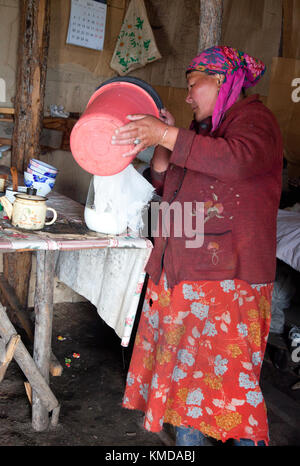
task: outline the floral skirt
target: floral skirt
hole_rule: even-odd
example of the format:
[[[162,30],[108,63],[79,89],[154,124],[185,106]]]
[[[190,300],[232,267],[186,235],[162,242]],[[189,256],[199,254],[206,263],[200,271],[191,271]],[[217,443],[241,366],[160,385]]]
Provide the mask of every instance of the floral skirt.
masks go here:
[[[131,360],[123,402],[125,408],[141,410],[145,413],[144,428],[155,433],[160,431],[165,423],[197,429],[206,435],[225,442],[229,438],[250,438],[256,443],[263,439],[267,445],[269,438],[266,406],[259,383],[260,373],[270,326],[270,315],[273,284],[252,285],[240,280],[181,282],[172,289],[168,289],[164,272],[158,285],[149,280],[147,291]]]

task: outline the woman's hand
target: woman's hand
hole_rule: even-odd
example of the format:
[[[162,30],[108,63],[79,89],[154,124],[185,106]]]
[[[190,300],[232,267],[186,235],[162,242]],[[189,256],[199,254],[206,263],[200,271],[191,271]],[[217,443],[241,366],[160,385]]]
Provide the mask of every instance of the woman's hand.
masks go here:
[[[160,119],[165,123],[170,126],[174,126],[175,124],[175,119],[171,113],[165,108],[162,108],[160,111]]]
[[[154,146],[160,143],[168,126],[159,119],[151,115],[136,114],[126,116],[131,122],[117,129],[112,137],[111,144],[126,145],[130,145],[135,144],[135,147],[129,152],[123,154],[124,157],[136,155],[147,147]]]

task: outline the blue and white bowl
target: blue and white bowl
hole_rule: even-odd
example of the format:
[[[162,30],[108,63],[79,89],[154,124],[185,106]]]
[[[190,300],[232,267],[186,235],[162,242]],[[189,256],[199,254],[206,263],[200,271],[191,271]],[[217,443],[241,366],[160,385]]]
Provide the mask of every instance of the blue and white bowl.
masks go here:
[[[39,168],[34,167],[29,163],[27,168],[27,172],[33,174],[35,174],[39,176],[43,175],[48,177],[51,178],[55,179],[57,175],[57,173],[44,172],[44,171],[39,169]]]
[[[32,169],[36,169],[40,172],[45,174],[48,173],[56,175],[58,173],[58,169],[55,167],[40,160],[34,159],[30,159],[29,164],[30,168]]]
[[[42,196],[46,196],[53,188],[55,184],[55,179],[47,177],[48,176],[40,175],[40,176],[35,174],[29,173],[26,170],[24,173],[24,183],[26,187],[32,187],[37,189],[37,193],[35,194]]]

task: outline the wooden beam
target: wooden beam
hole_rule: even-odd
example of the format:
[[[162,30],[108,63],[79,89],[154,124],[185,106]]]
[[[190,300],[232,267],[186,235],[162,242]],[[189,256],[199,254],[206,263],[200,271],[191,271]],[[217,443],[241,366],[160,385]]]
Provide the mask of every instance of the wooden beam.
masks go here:
[[[32,406],[32,389],[29,383],[30,382],[24,382],[24,385],[27,396],[30,403]]]
[[[11,145],[12,141],[10,138],[0,138],[0,144],[3,145]]]
[[[20,0],[20,16],[19,41],[16,95],[15,104],[15,121],[12,142],[12,165],[17,167],[18,172],[23,172],[27,167],[28,162],[30,158],[38,158],[40,149],[39,144],[42,123],[43,113],[49,39],[50,13],[50,4],[49,0]]]
[[[14,115],[15,111],[14,112],[14,108],[8,107],[0,107],[0,114]]]
[[[219,45],[220,44],[222,29],[223,4],[223,0],[200,0],[200,15],[199,32],[198,53],[210,47]]]
[[[37,262],[36,266],[37,270],[36,281],[35,301],[34,302],[36,323],[35,328],[33,358],[39,370],[45,381],[49,382],[50,355],[51,351],[52,331],[53,305],[54,271],[54,251],[37,250],[36,253]],[[42,431],[47,429],[49,425],[49,418],[47,410],[37,393],[33,389],[32,398],[32,424],[34,429],[38,431]]]

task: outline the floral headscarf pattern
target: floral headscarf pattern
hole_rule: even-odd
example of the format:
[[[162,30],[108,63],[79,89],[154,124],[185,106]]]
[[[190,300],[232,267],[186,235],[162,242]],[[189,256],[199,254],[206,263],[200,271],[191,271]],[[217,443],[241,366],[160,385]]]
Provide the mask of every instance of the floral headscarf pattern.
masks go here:
[[[259,80],[267,69],[262,61],[234,48],[222,46],[208,48],[193,59],[186,70],[187,73],[193,71],[201,71],[210,74],[223,74],[225,78],[220,90],[219,94],[212,117],[212,132],[216,130],[220,124],[226,111],[235,103],[240,94],[242,87],[246,88],[254,86]]]

